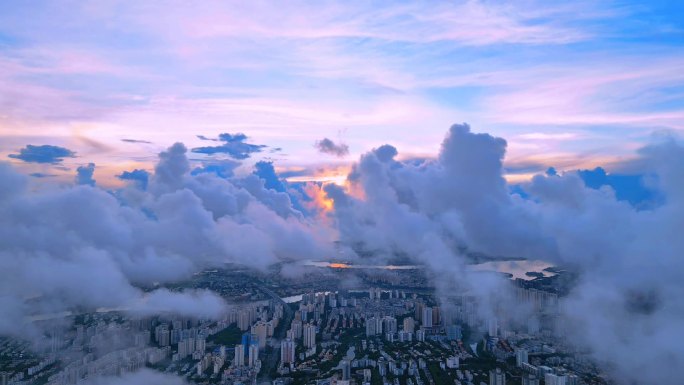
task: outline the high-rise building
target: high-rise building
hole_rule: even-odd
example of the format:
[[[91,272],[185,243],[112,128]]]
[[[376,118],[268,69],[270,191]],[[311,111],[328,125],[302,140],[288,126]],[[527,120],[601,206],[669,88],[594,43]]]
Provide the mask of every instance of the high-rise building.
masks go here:
[[[423,312],[425,305],[424,303],[420,301],[416,301],[414,306],[415,314],[414,314],[416,321],[422,322]]]
[[[311,348],[316,346],[316,326],[312,324],[306,324],[303,328],[303,337],[304,341],[303,342],[305,347],[307,348]]]
[[[239,311],[237,320],[237,324],[238,328],[242,331],[244,331],[248,330],[251,324],[251,320],[250,311],[246,310],[247,309],[243,309]]]
[[[397,331],[397,319],[391,316],[387,316],[382,319],[383,326],[383,330],[387,333],[396,333]]]
[[[432,308],[432,321],[433,325],[440,325],[441,323],[441,315],[440,308],[437,306],[433,307]]]
[[[398,334],[398,335],[399,342],[411,342],[413,338],[413,333],[404,331],[400,331]]]
[[[268,332],[268,325],[263,321],[259,321],[253,325],[251,329],[252,334],[257,336],[259,349],[264,349],[266,345],[267,336]]]
[[[302,321],[297,320],[293,320],[291,324],[291,329],[295,339],[299,339],[302,338],[303,326]]]
[[[422,322],[422,326],[425,328],[432,328],[433,324],[433,312],[431,307],[424,307],[423,309]]]
[[[163,347],[171,345],[170,344],[170,331],[167,329],[162,329],[158,334],[158,342],[159,346]]]
[[[342,380],[349,380],[351,377],[351,364],[348,359],[344,359],[340,361],[340,365],[342,370]]]
[[[254,367],[258,359],[259,355],[259,349],[258,345],[251,345],[249,346],[248,365],[250,367]]]
[[[286,339],[281,342],[281,363],[284,365],[289,364],[293,364],[295,361],[295,342],[290,339]]]
[[[495,318],[491,318],[487,320],[487,327],[489,336],[494,337],[498,336],[498,328],[499,330],[498,324],[498,320]]]
[[[206,342],[204,338],[202,337],[198,338],[197,338],[195,342],[195,350],[197,351],[204,352],[206,349]]]
[[[562,375],[558,375],[551,373],[546,373],[544,376],[544,380],[546,385],[566,385],[567,379],[567,377]]]
[[[241,339],[241,343],[244,347],[245,345],[245,349],[250,345],[251,339],[251,334],[249,333],[243,333]],[[247,352],[247,350],[246,350],[245,351],[245,355]]]
[[[425,330],[424,329],[420,329],[415,332],[416,337],[416,340],[420,342],[424,342],[425,340]]]
[[[523,374],[522,381],[522,385],[540,385],[540,380],[533,374]]]
[[[389,342],[394,342],[395,340],[395,333],[386,332],[385,335],[385,340]]]
[[[412,317],[408,317],[403,320],[403,329],[406,333],[407,332],[413,333],[415,330],[415,322],[413,318]]]
[[[370,288],[369,291],[369,297],[371,300],[380,299],[381,299],[382,292],[381,289],[377,288]]]
[[[381,318],[371,317],[366,320],[366,336],[374,336],[378,334],[382,334],[382,320]]]
[[[235,346],[235,353],[233,362],[233,366],[235,367],[239,367],[244,366],[245,362],[245,346],[241,344]]]
[[[521,348],[516,350],[515,355],[516,353],[516,366],[521,367],[523,363],[528,363],[528,351],[525,349]]]
[[[213,364],[213,372],[215,375],[219,373],[221,368],[223,367],[225,361],[223,357],[221,356],[216,356],[218,357],[214,357]]]
[[[505,372],[504,372],[499,368],[494,369],[496,370],[490,370],[489,377],[489,385],[506,385],[506,379]]]

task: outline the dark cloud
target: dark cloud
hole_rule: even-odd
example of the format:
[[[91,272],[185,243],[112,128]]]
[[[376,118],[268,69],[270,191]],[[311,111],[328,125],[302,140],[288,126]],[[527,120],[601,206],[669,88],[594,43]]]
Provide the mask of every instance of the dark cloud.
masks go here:
[[[267,146],[248,143],[246,142],[247,136],[241,133],[234,134],[224,133],[219,135],[217,141],[223,142],[223,144],[216,146],[208,146],[193,148],[191,152],[210,155],[217,154],[225,154],[235,159],[239,159],[240,160],[249,158],[254,153],[262,152]],[[203,140],[214,140],[201,136],[197,137]]]
[[[118,179],[126,181],[133,181],[144,191],[147,187],[150,173],[145,170],[139,169],[135,169],[131,171],[125,171],[118,175],[117,176]]]
[[[319,152],[335,156],[341,158],[347,156],[349,153],[349,148],[347,144],[341,143],[337,144],[330,139],[326,138],[316,142],[315,145]]]
[[[48,178],[58,176],[55,174],[51,174],[36,172],[37,173],[33,173],[29,174],[29,176],[37,178]]]
[[[130,143],[152,144],[152,142],[144,140],[132,139],[125,138],[120,140],[123,142]]]
[[[93,178],[93,176],[95,169],[95,163],[90,163],[84,166],[80,166],[77,168],[77,172],[75,180],[76,184],[83,185],[87,185],[94,186],[96,182]]]
[[[218,139],[214,138],[210,138],[203,135],[196,135],[197,138],[201,140],[208,141],[218,141]]]
[[[67,148],[50,145],[28,145],[24,148],[20,149],[19,154],[9,154],[8,157],[21,160],[25,162],[36,163],[58,164],[63,161],[64,158],[71,157],[75,157],[75,153]]]

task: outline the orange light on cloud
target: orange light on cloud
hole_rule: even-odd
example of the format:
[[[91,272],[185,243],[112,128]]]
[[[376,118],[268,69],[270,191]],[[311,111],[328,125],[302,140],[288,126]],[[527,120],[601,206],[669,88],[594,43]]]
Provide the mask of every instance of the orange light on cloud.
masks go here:
[[[306,193],[313,200],[304,203],[310,208],[319,212],[321,217],[325,218],[327,213],[333,210],[334,206],[334,203],[332,199],[328,198],[326,193],[323,189],[323,186],[315,183],[307,183],[304,189]]]

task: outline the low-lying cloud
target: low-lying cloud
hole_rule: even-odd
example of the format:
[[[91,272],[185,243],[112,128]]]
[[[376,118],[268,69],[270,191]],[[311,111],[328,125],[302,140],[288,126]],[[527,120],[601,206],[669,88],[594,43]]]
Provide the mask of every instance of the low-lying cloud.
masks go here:
[[[565,300],[566,318],[571,339],[583,346],[589,347],[596,358],[614,368],[613,375],[622,382],[675,383],[677,378],[670,368],[684,365],[684,348],[673,335],[684,320],[684,308],[680,299],[684,292],[680,272],[684,270],[684,242],[679,234],[684,225],[684,171],[684,148],[672,139],[641,149],[639,155],[655,177],[653,186],[664,198],[663,204],[645,209],[616,198],[616,191],[608,183],[589,187],[579,172],[539,174],[528,184],[521,187],[526,198],[510,192],[503,175],[502,163],[506,148],[505,140],[488,135],[472,133],[468,125],[453,125],[446,137],[436,160],[416,164],[396,160],[397,150],[387,144],[361,156],[348,177],[349,190],[332,184],[325,187],[328,197],[334,201],[334,218],[342,241],[378,255],[406,254],[423,263],[436,274],[438,290],[451,287],[456,282],[479,296],[482,303],[501,293],[501,280],[486,281],[482,275],[474,276],[465,269],[467,251],[496,256],[519,257],[547,260],[578,272],[580,281]]]
[[[104,307],[140,314],[173,313],[187,316],[217,318],[226,308],[225,301],[212,292],[154,290],[148,291],[141,289],[184,279],[198,271],[232,262],[262,269],[280,261],[304,258],[317,259],[329,254],[327,235],[314,228],[313,224],[294,209],[287,193],[267,190],[259,176],[223,178],[209,172],[191,176],[186,147],[178,142],[159,155],[159,161],[145,188],[142,171],[136,170],[121,176],[136,182],[118,191],[109,191],[95,186],[92,178],[93,164],[80,169],[74,185],[30,189],[27,177],[19,173],[9,163],[0,163],[0,301],[0,335],[30,336],[32,325],[26,321],[32,316],[59,313],[69,309],[93,310]]]
[[[179,376],[161,373],[148,369],[143,369],[133,373],[126,373],[119,376],[102,376],[91,378],[85,381],[83,385],[187,385],[188,383]]]

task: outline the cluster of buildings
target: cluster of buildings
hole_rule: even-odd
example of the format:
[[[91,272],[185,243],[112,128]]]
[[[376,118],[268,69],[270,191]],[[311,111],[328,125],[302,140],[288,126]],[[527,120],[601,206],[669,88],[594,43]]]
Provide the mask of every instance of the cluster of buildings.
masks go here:
[[[574,372],[592,370],[592,365],[578,354],[556,355],[556,351],[575,353],[561,342],[562,326],[559,322],[559,302],[556,294],[517,284],[513,289],[514,305],[531,310],[525,322],[514,321],[503,307],[484,316],[475,297],[465,294],[442,298],[437,303],[432,297],[409,294],[403,291],[372,288],[365,293],[341,291],[304,294],[284,318],[284,306],[278,303],[248,304],[230,311],[219,322],[175,317],[155,317],[139,319],[127,319],[115,313],[86,315],[72,330],[56,330],[47,337],[43,354],[20,371],[0,373],[0,385],[29,385],[39,379],[49,385],[72,385],[101,375],[119,375],[148,367],[180,375],[191,381],[230,385],[253,384],[271,357],[277,357],[278,383],[290,383],[303,372],[320,384],[371,384],[378,375],[383,384],[405,384],[423,385],[425,377],[431,381],[436,367],[457,385],[507,385],[514,376],[524,385],[577,385],[582,379]],[[495,358],[498,366],[475,371],[464,365],[478,358],[478,352]],[[234,343],[216,342],[216,335],[230,328],[239,330],[239,340]],[[464,336],[475,334],[478,342],[470,346],[464,345]],[[515,367],[505,364],[515,358]]]
[[[39,359],[29,358],[28,352],[22,364],[23,353],[17,359],[20,371],[0,373],[1,385],[29,385],[39,381],[51,385],[73,385],[98,376],[118,376],[147,367],[154,367],[167,372],[175,372],[190,378],[212,379],[217,383],[248,383],[254,380],[260,369],[259,352],[263,350],[283,314],[282,305],[249,305],[229,312],[222,320],[214,321],[175,317],[157,317],[129,319],[117,313],[96,313],[83,315],[81,321],[70,330],[56,329],[45,338],[43,350],[38,355]],[[234,347],[234,354],[229,354],[227,346],[208,342],[211,337],[232,325],[250,330],[243,338],[243,343]]]

